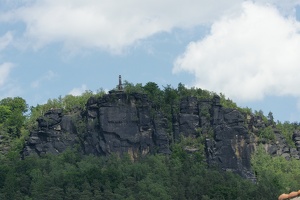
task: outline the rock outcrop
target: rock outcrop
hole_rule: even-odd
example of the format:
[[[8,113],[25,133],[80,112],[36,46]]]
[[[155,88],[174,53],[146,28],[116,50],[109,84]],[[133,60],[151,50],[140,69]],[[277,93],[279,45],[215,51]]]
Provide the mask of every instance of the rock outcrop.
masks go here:
[[[64,151],[69,147],[73,147],[77,142],[77,131],[74,123],[73,116],[63,115],[62,110],[60,109],[51,109],[42,116],[37,119],[38,123],[38,130],[31,133],[30,137],[27,141],[23,154],[25,156],[32,154],[42,155],[48,153],[57,154]],[[77,112],[76,115],[80,115]]]
[[[249,179],[256,179],[251,170],[250,159],[258,144],[263,144],[267,152],[273,155],[279,155],[289,159],[293,157],[299,159],[300,139],[300,132],[295,132],[293,138],[298,149],[291,148],[280,133],[273,127],[275,138],[272,142],[258,139],[257,135],[259,131],[271,125],[266,124],[261,117],[244,114],[237,109],[225,108],[220,104],[220,97],[216,95],[210,100],[200,100],[195,97],[187,97],[180,100],[179,109],[174,107],[170,123],[161,111],[155,110],[146,95],[138,93],[128,94],[122,91],[116,91],[98,98],[94,97],[89,99],[84,110],[77,109],[71,114],[64,114],[62,109],[54,109],[50,110],[38,119],[38,130],[32,132],[23,151],[23,156],[35,154],[40,155],[49,153],[56,154],[63,152],[68,148],[75,148],[83,154],[104,155],[109,155],[113,153],[120,155],[128,153],[133,160],[140,156],[155,153],[170,154],[169,142],[173,141],[177,142],[183,137],[205,137],[205,150],[207,163],[211,166],[217,166],[226,171],[231,171]],[[199,149],[186,147],[185,150],[192,153]]]
[[[251,170],[250,157],[254,150],[255,143],[253,137],[251,137],[246,126],[244,115],[235,109],[223,108],[220,104],[220,98],[216,96],[211,100],[197,100],[197,98],[189,97],[186,98],[181,101],[180,110],[178,117],[178,134],[187,137],[196,137],[201,134],[206,136],[206,146],[205,148],[207,161],[209,165],[217,166],[227,171],[232,171],[248,178],[255,178]]]
[[[87,103],[85,111],[78,111],[70,115],[66,115],[59,109],[54,109],[49,111],[43,116],[38,119],[38,131],[32,132],[24,150],[23,155],[25,156],[33,154],[42,155],[48,153],[57,154],[69,148],[78,148],[83,154],[106,155],[114,153],[119,154],[127,153],[134,159],[140,155],[144,155],[155,152],[160,153],[169,154],[169,139],[166,131],[167,127],[167,121],[162,114],[158,112],[154,113],[151,112],[151,102],[148,101],[146,95],[137,93],[129,95],[123,92],[114,92],[99,98],[90,98]]]

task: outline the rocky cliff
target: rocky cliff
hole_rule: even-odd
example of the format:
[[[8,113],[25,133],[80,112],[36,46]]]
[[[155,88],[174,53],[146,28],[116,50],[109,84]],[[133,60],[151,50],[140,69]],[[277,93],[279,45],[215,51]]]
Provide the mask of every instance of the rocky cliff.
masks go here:
[[[23,155],[25,156],[33,154],[42,155],[48,153],[57,154],[69,148],[76,148],[84,154],[103,155],[107,155],[113,153],[121,154],[128,153],[134,159],[140,155],[144,155],[155,152],[160,153],[169,154],[169,139],[166,131],[167,125],[167,121],[159,112],[151,113],[151,104],[145,95],[136,93],[128,95],[123,92],[115,92],[100,98],[90,98],[86,105],[86,110],[77,110],[71,114],[63,114],[62,109],[54,109],[50,110],[43,116],[38,119],[38,130],[32,132],[24,150]]]
[[[183,135],[186,137],[196,137],[200,134],[206,136],[205,147],[206,156],[208,164],[217,166],[227,171],[232,171],[248,178],[254,178],[253,174],[251,171],[250,157],[254,150],[255,146],[255,141],[253,136],[249,133],[245,122],[245,118],[243,114],[236,110],[227,108],[223,108],[220,104],[220,98],[216,96],[211,100],[197,100],[197,98],[189,97],[182,99],[180,106],[180,111],[178,115],[178,121],[175,130],[179,130],[174,135]]]
[[[54,109],[50,110],[38,119],[38,130],[32,132],[23,151],[23,157],[34,154],[41,155],[49,153],[56,154],[64,151],[68,148],[75,148],[84,154],[102,155],[117,154],[129,154],[132,159],[138,158],[139,156],[154,153],[171,154],[169,146],[171,142],[178,141],[183,137],[190,137],[195,138],[200,136],[205,137],[205,150],[207,163],[211,166],[217,166],[226,171],[232,171],[250,179],[254,179],[250,162],[251,156],[259,143],[263,144],[267,151],[271,154],[281,155],[287,158],[294,157],[299,159],[299,149],[289,147],[278,131],[274,129],[276,139],[271,142],[261,141],[256,137],[256,132],[268,125],[258,117],[244,114],[235,109],[221,107],[219,96],[206,100],[200,100],[194,97],[182,98],[177,108],[173,110],[171,119],[168,120],[162,112],[153,108],[152,104],[145,94],[136,93],[128,94],[121,91],[116,91],[99,98],[93,97],[89,99],[84,110],[75,109],[73,113],[66,114],[60,109]],[[294,136],[296,144],[300,144],[300,135],[297,131]],[[186,151],[195,151],[190,149],[186,147]]]

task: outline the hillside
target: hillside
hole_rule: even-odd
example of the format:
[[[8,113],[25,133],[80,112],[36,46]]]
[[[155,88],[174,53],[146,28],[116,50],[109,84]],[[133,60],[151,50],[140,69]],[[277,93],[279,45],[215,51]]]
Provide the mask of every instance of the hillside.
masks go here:
[[[41,195],[55,195],[56,189],[63,197],[71,187],[83,195],[86,189],[96,199],[104,198],[108,186],[111,199],[140,199],[139,192],[149,195],[146,199],[167,199],[239,199],[248,199],[255,196],[260,199],[271,199],[281,193],[300,188],[299,184],[293,184],[300,173],[300,168],[291,170],[291,166],[299,165],[299,144],[300,139],[299,124],[274,122],[271,111],[267,117],[260,111],[253,112],[248,108],[241,108],[223,95],[196,88],[188,89],[180,83],[176,89],[168,85],[162,91],[153,81],[144,85],[125,82],[124,87],[119,87],[106,94],[102,91],[95,94],[88,92],[78,97],[69,95],[55,99],[49,99],[48,104],[31,107],[31,115],[18,121],[16,115],[24,116],[26,106],[16,110],[12,105],[26,105],[24,100],[8,98],[1,100],[1,147],[3,164],[0,169],[2,180],[0,184],[1,193],[6,198],[17,199],[8,191],[9,184],[13,184],[21,199],[27,198],[38,199],[52,199]],[[163,173],[165,179],[158,181],[158,185],[148,192],[142,187],[149,187],[156,179],[152,175]],[[210,189],[187,192],[193,187],[203,187],[207,181],[212,184]],[[44,180],[48,180],[49,187],[55,187],[55,191],[47,192],[41,188],[46,187]],[[17,167],[10,170],[9,166],[15,162],[26,171],[19,172]],[[47,176],[61,177],[64,186]],[[130,191],[141,182],[148,181],[136,191]],[[15,176],[19,177],[20,182],[8,183]],[[78,175],[68,175],[74,169],[78,170]],[[127,177],[135,177],[131,184],[127,183]],[[125,188],[134,194],[123,194]],[[17,121],[22,125],[16,126],[10,121]],[[28,184],[21,187],[25,178]],[[42,163],[53,162],[48,167]],[[227,192],[215,192],[226,188]],[[112,170],[110,175],[106,174],[108,169]],[[244,184],[242,188],[232,186]],[[177,183],[172,189],[171,182]],[[58,169],[56,165],[61,165],[63,169]],[[269,191],[276,191],[272,196]],[[95,197],[98,190],[99,198]],[[35,186],[38,192],[34,193]],[[115,194],[122,195],[117,198]],[[110,169],[113,165],[116,169]],[[10,113],[16,111],[15,115]]]

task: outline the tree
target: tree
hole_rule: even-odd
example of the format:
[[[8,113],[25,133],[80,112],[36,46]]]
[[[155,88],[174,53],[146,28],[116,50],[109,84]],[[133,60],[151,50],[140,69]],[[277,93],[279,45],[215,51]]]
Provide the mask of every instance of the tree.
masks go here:
[[[27,105],[25,100],[20,97],[13,97],[15,98],[7,97],[9,98],[2,99],[0,102],[0,121],[5,124],[6,131],[8,132],[11,137],[19,137],[21,134],[21,129],[23,126],[26,118],[25,115],[28,109],[28,105]]]
[[[148,97],[153,103],[155,108],[158,109],[162,103],[163,94],[159,87],[156,83],[152,82],[148,82],[143,88],[146,93],[147,93]]]
[[[258,185],[258,191],[261,195],[268,194],[268,196],[273,195],[274,200],[279,194],[296,190],[300,187],[299,181],[300,175],[300,164],[299,160],[292,159],[289,161],[284,158],[280,156],[276,157],[273,157],[267,154],[263,146],[261,144],[253,156],[251,161],[253,169],[257,175]]]
[[[12,111],[11,111],[9,106],[1,105],[0,106],[0,123],[4,123],[11,115]]]
[[[74,184],[70,183],[68,183],[67,187],[66,185],[65,199],[68,200],[75,200],[79,199],[80,195],[80,193],[79,189],[74,186]]]
[[[237,107],[236,103],[235,103],[231,100],[228,98],[226,99],[225,95],[221,93],[220,94],[220,102],[223,107],[228,108],[236,109]]]
[[[136,92],[141,93],[143,92],[143,88],[141,83],[136,83],[138,84],[134,85],[135,84],[128,82],[126,79],[123,84],[124,91],[128,94]]]
[[[270,111],[268,114],[267,118],[270,125],[273,125],[274,124],[274,120],[273,113]]]
[[[28,105],[27,105],[25,100],[23,98],[19,97],[13,97],[15,98],[7,97],[9,98],[5,98],[0,101],[0,105],[4,105],[9,107],[12,112],[16,112],[15,111],[23,113],[27,112],[28,108]]]
[[[178,95],[176,89],[172,88],[171,85],[166,85],[168,86],[164,87],[164,95],[165,103],[170,105],[173,106],[174,104],[178,99]]]
[[[78,199],[83,200],[91,199],[93,198],[93,194],[91,190],[92,190],[91,186],[90,185],[87,181],[85,181],[82,186],[82,191],[80,195],[80,198]]]
[[[180,98],[185,97],[189,95],[189,91],[185,86],[184,84],[180,83],[179,82],[177,89],[177,90],[179,94]]]
[[[292,138],[293,133],[298,129],[299,129],[299,125],[298,127],[292,126],[294,125],[287,121],[283,123],[279,122],[277,122],[276,127],[276,129],[280,130],[281,133],[284,137],[288,143],[291,147],[295,147],[295,144]]]

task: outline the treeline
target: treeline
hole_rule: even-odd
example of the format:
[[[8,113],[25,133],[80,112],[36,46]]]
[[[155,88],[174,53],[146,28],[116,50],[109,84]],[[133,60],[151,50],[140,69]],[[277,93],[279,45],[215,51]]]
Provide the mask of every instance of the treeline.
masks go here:
[[[299,179],[300,173],[300,161],[292,159],[288,161],[281,157],[270,157],[261,147],[253,156],[252,161],[253,169],[257,177],[256,183],[250,182],[233,173],[220,171],[206,166],[204,150],[204,138],[200,135],[196,138],[181,138],[180,143],[172,143],[171,148],[172,152],[171,156],[155,155],[143,157],[135,161],[130,160],[126,155],[121,158],[115,155],[106,157],[84,156],[80,154],[75,150],[69,150],[57,156],[47,155],[40,158],[36,157],[28,157],[24,160],[20,159],[20,155],[30,131],[37,127],[36,119],[52,108],[62,108],[64,113],[70,114],[77,109],[84,110],[87,100],[94,95],[100,97],[106,93],[102,89],[95,92],[87,91],[80,96],[68,95],[54,99],[49,99],[47,103],[29,107],[21,97],[0,99],[0,199],[20,199],[24,200],[47,199],[131,199],[201,199],[205,200],[240,199],[276,199],[282,193],[300,189]],[[133,84],[125,81],[124,91],[129,94],[135,92],[145,93],[153,103],[153,109],[162,111],[171,123],[172,112],[178,112],[180,99],[187,96],[192,96],[201,99],[212,99],[216,93],[198,88],[186,88],[181,82],[175,89],[169,85],[161,88],[155,83],[151,82],[144,85],[140,84]],[[292,139],[293,132],[299,129],[299,124],[287,122],[274,122],[271,111],[266,117],[262,111],[253,111],[249,108],[240,108],[231,100],[227,98],[223,94],[219,94],[221,103],[224,107],[238,109],[246,115],[260,116],[265,125],[257,134],[260,139],[274,140],[274,129],[279,130],[286,139],[291,147],[295,144]],[[191,154],[184,150],[188,145],[199,149],[196,153]]]
[[[34,157],[27,157],[24,161],[13,157],[0,159],[0,199],[13,200],[92,200],[125,199],[129,200],[140,199],[150,200],[155,199],[168,200],[201,199],[205,200],[260,199],[276,199],[280,193],[299,188],[298,180],[300,173],[300,167],[294,169],[291,164],[299,166],[299,161],[291,162],[278,159],[274,160],[263,152],[258,152],[254,159],[254,165],[258,178],[257,184],[232,173],[220,171],[216,169],[208,169],[202,156],[195,154],[188,154],[179,144],[172,147],[174,153],[170,156],[154,155],[141,158],[134,162],[127,156],[120,157],[113,155],[106,157],[83,156],[74,151],[69,150],[57,156],[47,155],[40,158]],[[274,167],[280,163],[280,168]],[[284,170],[292,170],[287,172]]]
[[[300,162],[296,160],[288,161],[281,157],[272,158],[260,148],[252,158],[253,168],[257,176],[257,183],[246,180],[235,174],[207,167],[201,153],[189,154],[183,148],[187,141],[172,146],[172,156],[154,155],[142,157],[134,162],[126,155],[121,158],[115,155],[107,157],[84,156],[74,151],[69,150],[57,156],[49,155],[41,157],[27,157],[24,161],[12,156],[0,159],[0,199],[13,200],[104,200],[112,199],[117,200],[153,199],[170,200],[200,199],[205,200],[252,200],[270,200],[276,199],[282,193],[300,189]]]

